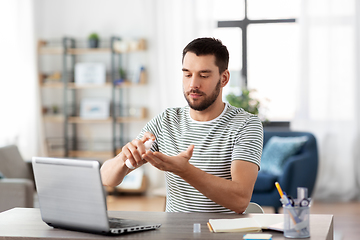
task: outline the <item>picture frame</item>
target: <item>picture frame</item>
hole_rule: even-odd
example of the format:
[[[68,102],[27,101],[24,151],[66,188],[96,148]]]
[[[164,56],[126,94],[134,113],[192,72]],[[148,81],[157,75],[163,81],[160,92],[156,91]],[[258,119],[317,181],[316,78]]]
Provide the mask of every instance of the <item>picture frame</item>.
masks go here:
[[[104,63],[94,63],[80,62],[75,64],[75,84],[79,85],[90,84],[96,84],[100,85],[106,83],[106,68]]]
[[[145,191],[147,186],[146,179],[143,167],[140,167],[131,172],[125,176],[122,182],[116,187],[117,191],[122,192],[126,192],[141,193]]]
[[[80,109],[80,117],[83,119],[105,119],[109,118],[110,114],[109,115],[110,107],[110,102],[108,99],[102,98],[85,98],[81,100]]]

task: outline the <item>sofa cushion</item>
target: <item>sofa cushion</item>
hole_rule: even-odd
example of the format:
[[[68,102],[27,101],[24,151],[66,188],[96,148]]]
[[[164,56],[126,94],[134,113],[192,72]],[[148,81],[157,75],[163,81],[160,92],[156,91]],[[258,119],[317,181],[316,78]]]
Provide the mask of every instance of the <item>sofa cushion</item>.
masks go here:
[[[261,172],[260,174],[259,172],[254,188],[254,192],[267,192],[272,191],[275,187],[275,182],[276,182],[278,177],[274,175],[265,172]]]
[[[308,139],[308,136],[294,137],[284,137],[272,136],[265,145],[262,155],[260,168],[260,172],[266,172],[278,176],[280,176],[282,173],[283,166],[285,162],[289,157],[294,155],[298,152]]]

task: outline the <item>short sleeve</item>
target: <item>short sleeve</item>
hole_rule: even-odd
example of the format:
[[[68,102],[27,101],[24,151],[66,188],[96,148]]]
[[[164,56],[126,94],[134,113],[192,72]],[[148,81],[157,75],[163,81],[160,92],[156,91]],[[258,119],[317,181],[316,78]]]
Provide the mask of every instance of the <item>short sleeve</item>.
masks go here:
[[[144,127],[136,138],[137,139],[141,139],[146,132],[148,132],[153,133],[157,140],[158,139],[161,135],[161,124],[162,114],[159,114],[159,115],[150,120]],[[159,151],[159,149],[158,144],[156,139],[150,150],[153,152],[158,151]]]
[[[263,127],[261,122],[257,116],[252,115],[239,130],[238,136],[235,142],[234,151],[233,150],[232,160],[242,160],[251,162],[256,164],[260,168],[260,164],[262,152],[263,144]]]

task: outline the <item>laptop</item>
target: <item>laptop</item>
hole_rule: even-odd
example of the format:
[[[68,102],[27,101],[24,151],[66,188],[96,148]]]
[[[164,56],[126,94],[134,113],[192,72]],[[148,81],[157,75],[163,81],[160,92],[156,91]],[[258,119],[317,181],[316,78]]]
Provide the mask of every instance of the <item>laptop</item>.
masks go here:
[[[157,229],[162,225],[158,223],[145,223],[134,220],[115,218],[108,218],[105,189],[102,184],[100,173],[100,165],[98,161],[90,160],[81,160],[54,158],[32,157],[32,163],[42,219],[45,223],[52,227],[78,231],[102,234],[119,234],[149,230]]]

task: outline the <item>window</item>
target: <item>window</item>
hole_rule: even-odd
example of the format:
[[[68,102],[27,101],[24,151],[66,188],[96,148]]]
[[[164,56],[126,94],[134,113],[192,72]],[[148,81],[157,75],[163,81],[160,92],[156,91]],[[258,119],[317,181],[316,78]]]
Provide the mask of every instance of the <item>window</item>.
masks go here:
[[[266,106],[266,116],[269,121],[289,121],[294,117],[295,107],[296,88],[299,78],[299,70],[300,66],[299,57],[299,27],[296,21],[300,14],[300,0],[253,0],[249,1],[245,0],[241,1],[237,0],[214,0],[214,16],[218,23],[218,27],[215,31],[214,36],[222,40],[228,48],[230,53],[230,64],[229,69],[231,73],[231,78],[229,86],[224,91],[224,96],[230,92],[237,94],[241,91],[241,88],[246,86],[250,89],[256,89],[256,97],[261,100]]]
[[[271,24],[267,25],[263,24],[249,26],[248,33],[248,89],[257,89],[258,97],[261,99],[268,98],[267,107],[268,111],[266,115],[269,120],[274,121],[288,121],[293,118],[295,111],[296,89],[299,78],[299,68],[300,64],[298,51],[299,45],[299,32],[298,25],[294,24]]]

